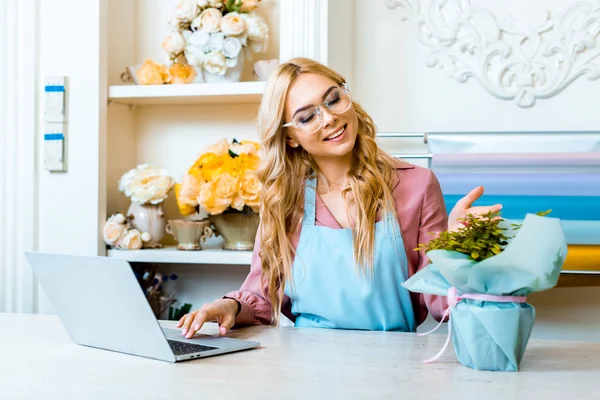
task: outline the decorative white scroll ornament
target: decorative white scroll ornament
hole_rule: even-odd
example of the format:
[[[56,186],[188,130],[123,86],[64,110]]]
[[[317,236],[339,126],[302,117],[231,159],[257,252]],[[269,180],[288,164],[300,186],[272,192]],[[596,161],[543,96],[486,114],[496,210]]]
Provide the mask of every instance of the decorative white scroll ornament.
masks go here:
[[[514,99],[517,105],[524,107],[533,107],[537,98],[544,99],[556,95],[582,74],[590,80],[597,80],[600,76],[600,0],[595,5],[588,1],[580,1],[568,6],[558,15],[553,17],[548,10],[545,21],[539,26],[530,26],[514,19],[509,15],[496,16],[488,10],[471,4],[471,0],[386,0],[386,4],[390,9],[398,8],[403,11],[401,19],[411,21],[419,41],[433,49],[425,63],[430,67],[438,66],[458,82],[465,82],[472,76],[492,95],[505,100]]]

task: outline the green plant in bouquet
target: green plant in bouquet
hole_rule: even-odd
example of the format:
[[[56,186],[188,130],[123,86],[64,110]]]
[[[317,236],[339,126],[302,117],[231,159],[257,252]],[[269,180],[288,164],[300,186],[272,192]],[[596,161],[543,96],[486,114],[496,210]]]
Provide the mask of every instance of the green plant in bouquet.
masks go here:
[[[477,216],[469,213],[462,221],[463,227],[451,232],[447,231],[442,232],[436,237],[426,244],[420,244],[415,250],[427,252],[433,250],[447,250],[459,252],[468,255],[470,260],[480,261],[494,256],[502,252],[511,237],[507,235],[508,228],[504,228],[500,226],[502,219],[499,212],[489,212],[485,215]],[[521,224],[510,224],[514,232],[520,228]],[[539,216],[544,216],[549,214],[551,210],[536,213]]]

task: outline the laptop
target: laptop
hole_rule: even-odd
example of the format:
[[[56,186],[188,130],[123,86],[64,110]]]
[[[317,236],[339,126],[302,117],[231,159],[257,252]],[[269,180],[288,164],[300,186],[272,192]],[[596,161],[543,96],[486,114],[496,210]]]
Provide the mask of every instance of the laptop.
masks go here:
[[[170,362],[177,362],[251,349],[260,346],[258,342],[211,335],[196,334],[193,339],[185,339],[179,330],[162,328],[157,320],[129,263],[124,260],[105,257],[92,257],[32,252],[26,252],[26,256],[37,278],[71,338],[76,344]]]

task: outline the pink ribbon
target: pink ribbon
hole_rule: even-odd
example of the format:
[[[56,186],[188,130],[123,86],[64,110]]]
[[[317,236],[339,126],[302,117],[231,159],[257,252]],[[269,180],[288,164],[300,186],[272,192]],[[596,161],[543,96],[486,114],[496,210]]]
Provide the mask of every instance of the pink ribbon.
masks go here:
[[[446,317],[449,317],[451,312],[460,301],[467,299],[485,301],[508,303],[511,302],[522,303],[526,302],[526,296],[502,296],[483,294],[467,294],[457,295],[457,289],[451,286],[448,290],[447,300],[448,302],[448,307],[445,311],[441,320],[435,328],[427,332],[418,334],[417,336],[423,336],[431,334],[440,328]],[[444,353],[448,346],[451,338],[452,328],[451,324],[448,324],[448,333],[446,341],[442,349],[433,357],[424,361],[424,363],[431,363],[437,360]]]

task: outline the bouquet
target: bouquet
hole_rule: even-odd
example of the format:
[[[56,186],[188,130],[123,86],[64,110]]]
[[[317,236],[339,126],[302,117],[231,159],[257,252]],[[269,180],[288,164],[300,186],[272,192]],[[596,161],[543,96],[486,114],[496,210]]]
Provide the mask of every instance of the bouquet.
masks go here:
[[[151,239],[151,235],[147,232],[141,232],[137,229],[132,227],[131,224],[130,217],[126,217],[120,213],[116,213],[110,217],[106,222],[103,229],[103,238],[105,243],[113,248],[131,250],[137,250],[142,248],[144,242],[149,242]]]
[[[197,75],[196,71],[191,65],[175,64],[168,66],[158,63],[148,58],[139,68],[135,73],[137,78],[136,83],[143,85],[179,84],[185,84],[193,82]]]
[[[167,197],[174,184],[174,180],[165,169],[143,164],[129,171],[122,176],[119,182],[119,190],[133,201],[141,204],[158,204],[164,201]]]
[[[260,194],[262,186],[256,175],[256,170],[260,165],[259,144],[252,141],[243,141],[239,142],[235,139],[230,143],[224,138],[203,150],[194,164],[183,177],[181,184],[175,184],[175,190],[178,206],[182,215],[186,216],[198,212],[200,208],[204,209],[208,214],[215,215],[234,210],[241,211],[248,208],[257,213],[260,205]]]
[[[228,69],[236,67],[239,62],[243,62],[243,56],[244,50],[248,49],[256,53],[266,51],[269,37],[269,29],[263,18],[253,11],[257,7],[260,0],[183,0],[176,6],[176,19],[170,23],[171,31],[164,40],[162,46],[168,57],[170,63],[179,62],[181,56],[185,57],[185,63],[203,70],[214,75],[225,75]]]
[[[543,291],[555,287],[567,253],[567,243],[559,219],[546,217],[546,213],[527,214],[521,226],[500,218],[498,214],[491,213],[479,218],[469,215],[464,221],[465,226],[456,232],[444,232],[427,244],[417,248],[425,251],[431,263],[402,284],[408,289],[416,292],[447,296],[449,306],[444,315],[450,317],[448,339],[443,349],[432,359],[425,362],[431,362],[441,355],[451,339],[459,362],[473,369],[484,370],[517,371],[525,350],[532,329],[535,316],[535,308],[526,302],[526,296],[533,292]]]

